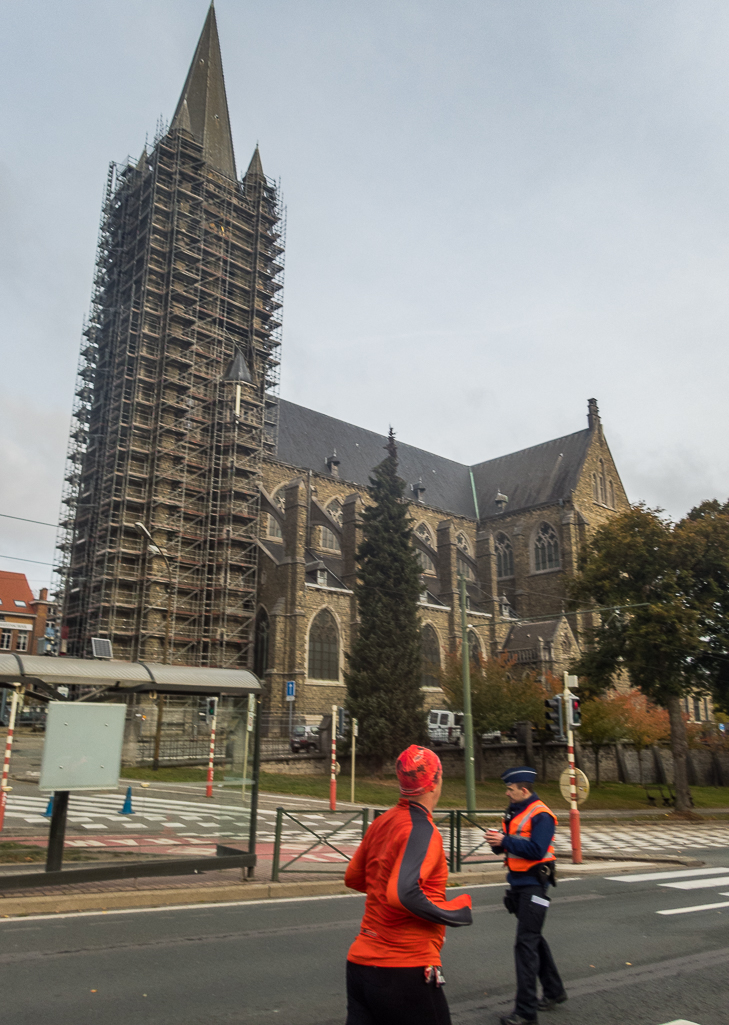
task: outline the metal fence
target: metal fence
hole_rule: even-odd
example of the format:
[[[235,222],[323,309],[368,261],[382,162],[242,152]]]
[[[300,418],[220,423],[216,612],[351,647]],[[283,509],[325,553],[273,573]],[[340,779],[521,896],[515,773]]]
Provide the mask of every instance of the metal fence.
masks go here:
[[[279,806],[277,812],[271,880],[277,882],[282,873],[313,871],[325,874],[340,874],[342,862],[348,863],[368,827],[370,810],[367,808],[344,812],[333,812],[320,809],[291,811]],[[488,819],[501,818],[504,813],[500,810],[485,809],[470,813],[464,810],[449,809],[433,813],[433,819],[443,838],[444,851],[450,872],[461,872],[464,866],[493,862],[493,854],[485,839],[484,833]],[[317,848],[328,849],[337,854],[338,869],[315,869],[304,866],[303,859]],[[283,832],[285,823],[295,823],[310,840],[296,836],[288,843],[300,849],[289,861],[282,862],[282,848],[285,842]],[[337,821],[328,829],[315,824],[310,820],[332,814],[347,821]],[[389,809],[376,809],[373,813],[373,821],[382,814]],[[357,823],[357,837],[353,836],[352,823]],[[302,817],[312,817],[305,822]]]
[[[493,862],[493,853],[485,838],[484,831],[489,823],[485,819],[497,816],[500,822],[503,817],[503,810],[484,809],[471,812],[460,810],[455,811],[456,820],[455,827],[456,838],[455,851],[455,872],[461,872],[465,864],[482,864],[488,862]],[[479,856],[488,854],[488,857]]]
[[[278,882],[281,874],[294,871],[310,871],[299,864],[296,869],[291,868],[316,849],[334,852],[339,863],[343,862],[348,863],[353,853],[352,846],[356,847],[364,836],[369,824],[369,808],[340,813],[316,809],[291,811],[279,806],[277,812],[271,878],[273,882]],[[293,823],[300,828],[308,839],[304,840],[305,849],[299,851],[287,861],[282,862],[281,858],[284,821]],[[345,818],[346,821],[332,823],[333,828],[326,829],[322,826],[314,826],[310,820],[304,821],[301,816],[321,818],[327,814]],[[317,874],[340,874],[339,869],[325,869],[317,868]],[[296,838],[296,846],[304,846]],[[351,828],[353,823],[357,823],[356,829]],[[347,832],[356,834],[347,836]]]

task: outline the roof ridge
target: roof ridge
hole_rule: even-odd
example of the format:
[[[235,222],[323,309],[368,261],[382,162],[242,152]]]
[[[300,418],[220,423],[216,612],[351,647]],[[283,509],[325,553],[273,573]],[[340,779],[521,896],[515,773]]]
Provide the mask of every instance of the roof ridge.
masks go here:
[[[539,443],[516,450],[476,463],[470,464],[471,469],[484,466],[489,463],[495,462],[500,459],[504,459],[541,448],[582,435],[588,435],[591,433],[589,427],[575,432]]]

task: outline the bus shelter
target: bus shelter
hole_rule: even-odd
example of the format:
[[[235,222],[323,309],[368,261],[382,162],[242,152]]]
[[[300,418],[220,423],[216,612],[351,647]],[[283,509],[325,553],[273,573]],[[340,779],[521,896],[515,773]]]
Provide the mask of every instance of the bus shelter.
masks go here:
[[[19,689],[47,702],[128,704],[127,717],[134,714],[128,695],[150,694],[229,699],[229,754],[223,781],[217,780],[213,791],[203,783],[166,785],[122,780],[114,794],[95,792],[92,785],[49,802],[51,833],[57,851],[57,812],[60,804],[67,804],[70,833],[79,823],[76,838],[66,842],[78,849],[89,843],[112,848],[117,842],[116,858],[124,863],[62,868],[58,857],[52,862],[50,842],[46,871],[0,875],[0,889],[146,876],[181,875],[239,867],[252,876],[256,861],[256,840],[260,751],[260,681],[249,670],[167,665],[153,663],[0,653],[0,687]],[[182,838],[169,827],[185,825],[177,819],[191,821],[190,835]],[[87,839],[98,817],[100,840]],[[193,820],[204,822],[205,833],[192,830]],[[134,845],[145,857],[134,860]],[[130,857],[119,858],[121,849]]]

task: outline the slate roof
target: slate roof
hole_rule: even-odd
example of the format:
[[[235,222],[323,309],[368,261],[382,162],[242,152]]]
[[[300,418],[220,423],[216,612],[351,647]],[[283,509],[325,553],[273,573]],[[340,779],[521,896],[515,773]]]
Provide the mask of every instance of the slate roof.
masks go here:
[[[327,473],[326,459],[335,451],[340,462],[338,475],[347,482],[368,486],[372,469],[386,458],[387,437],[285,400],[280,400],[280,412],[277,456],[279,460],[301,469]],[[398,441],[399,474],[410,486],[421,479],[426,489],[423,493],[423,504],[456,514],[476,518],[467,466]]]
[[[475,481],[481,519],[499,514],[494,502],[499,491],[507,496],[508,502],[505,511],[510,512],[544,504],[551,504],[570,497],[570,492],[576,488],[591,439],[591,431],[587,429],[575,433],[472,466]]]
[[[481,519],[498,514],[493,501],[499,491],[508,497],[507,512],[567,499],[577,484],[590,441],[591,430],[585,430],[470,467],[398,441],[399,474],[410,486],[422,479],[424,485],[423,504],[454,514],[476,519],[469,469],[473,474]],[[372,469],[385,458],[387,437],[285,400],[280,400],[280,413],[277,458],[299,469],[327,473],[326,459],[335,452],[339,462],[339,475],[344,481],[367,486]]]
[[[562,616],[553,619],[536,622],[520,623],[513,625],[502,648],[506,651],[512,651],[532,648],[537,646],[538,637],[546,644],[553,642],[561,622]]]

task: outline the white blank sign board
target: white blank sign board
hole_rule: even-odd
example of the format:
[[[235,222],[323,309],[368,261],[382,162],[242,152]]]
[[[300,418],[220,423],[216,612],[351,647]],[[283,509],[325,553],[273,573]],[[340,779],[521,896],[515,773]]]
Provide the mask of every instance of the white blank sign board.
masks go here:
[[[43,790],[58,791],[116,789],[120,773],[122,748],[126,710],[126,704],[93,704],[62,702],[50,702],[48,708],[39,787]]]

